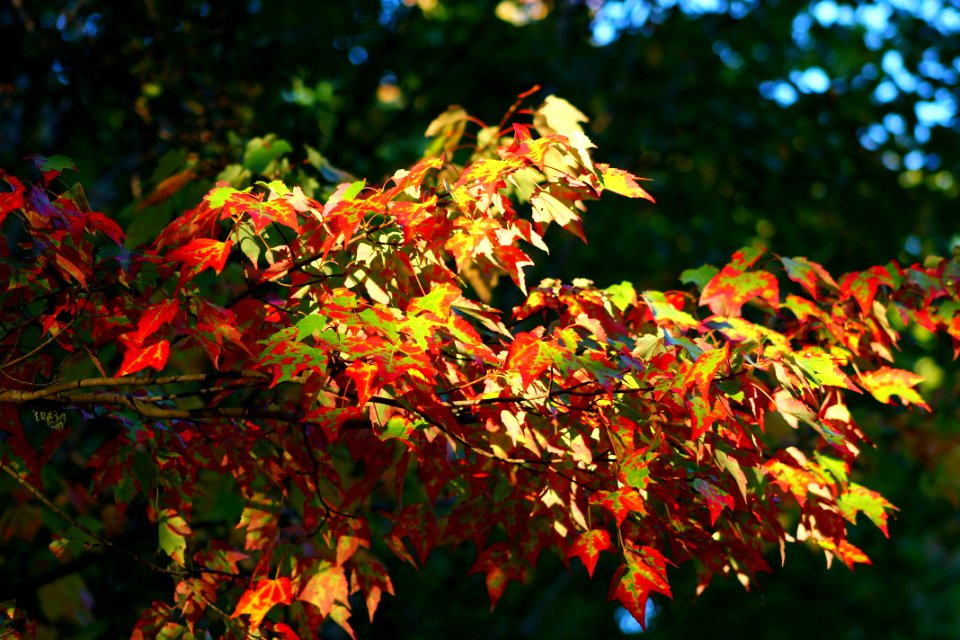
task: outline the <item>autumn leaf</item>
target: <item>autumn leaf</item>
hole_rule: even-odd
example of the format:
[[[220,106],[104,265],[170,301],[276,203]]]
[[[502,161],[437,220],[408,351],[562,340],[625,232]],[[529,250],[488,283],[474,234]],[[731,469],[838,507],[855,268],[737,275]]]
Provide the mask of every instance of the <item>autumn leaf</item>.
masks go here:
[[[704,497],[710,514],[710,524],[714,526],[721,511],[725,508],[732,510],[734,509],[734,502],[732,496],[710,483],[699,478],[694,481],[694,489]]]
[[[644,545],[640,550],[624,549],[626,561],[614,576],[610,597],[618,600],[645,629],[646,604],[651,592],[657,592],[672,598],[672,596],[666,576],[666,559],[657,550]]]
[[[836,541],[826,538],[817,540],[817,544],[826,551],[836,555],[849,569],[853,569],[855,564],[872,564],[868,556],[862,550],[845,540]]]
[[[153,190],[153,191],[140,201],[137,206],[138,209],[143,209],[149,206],[160,204],[167,200],[183,189],[196,178],[197,174],[193,168],[187,168],[160,181]]]
[[[561,226],[565,226],[574,221],[579,220],[579,214],[567,203],[563,202],[546,190],[538,188],[530,198],[530,202],[533,212],[533,220],[542,223],[555,222]]]
[[[125,234],[120,226],[110,218],[101,213],[95,212],[90,212],[86,214],[87,224],[90,228],[99,231],[103,233],[117,244],[121,246]],[[0,215],[0,221],[2,221],[2,215]]]
[[[147,367],[151,367],[158,371],[162,370],[166,364],[170,351],[170,346],[168,340],[160,340],[143,347],[128,348],[124,353],[123,362],[116,376],[125,376],[141,370]]]
[[[722,414],[718,414],[717,410],[711,407],[708,399],[701,395],[692,395],[686,398],[687,407],[689,411],[692,431],[691,430],[690,440],[696,440],[710,429],[713,424],[722,418]]]
[[[791,258],[781,257],[780,259],[783,264],[790,279],[800,284],[804,289],[808,291],[814,300],[818,300],[818,287],[826,286],[836,291],[839,286],[825,269],[819,264],[802,257]]]
[[[357,392],[357,406],[362,407],[366,404],[372,395],[379,389],[376,381],[380,370],[376,364],[357,360],[349,364],[345,373],[354,382]]]
[[[502,542],[497,542],[486,549],[479,555],[469,573],[484,573],[492,611],[503,594],[510,580],[519,581],[523,579],[523,570],[521,562],[516,550]]]
[[[69,259],[65,253],[58,252],[55,257],[55,263],[60,268],[61,272],[68,276],[80,284],[83,288],[87,288],[87,275],[82,267]]]
[[[68,170],[78,173],[78,168],[72,160],[64,156],[58,155],[47,157],[37,154],[30,154],[23,158],[32,161],[35,167],[41,171],[45,186],[49,186],[52,181],[60,175],[63,171]]]
[[[645,291],[642,295],[643,299],[650,308],[658,324],[669,322],[675,325],[680,329],[685,331],[696,328],[700,324],[695,318],[681,309],[678,309],[667,297],[664,293],[656,291]]]
[[[730,354],[729,343],[724,343],[722,347],[707,351],[698,357],[685,375],[681,383],[684,388],[696,386],[701,396],[705,398],[709,395],[709,389],[715,378],[729,361]]]
[[[839,285],[842,299],[852,297],[856,300],[864,314],[869,313],[878,290],[880,286],[893,286],[893,281],[890,271],[885,267],[875,266],[865,271],[848,273],[840,278]]]
[[[132,340],[137,344],[141,344],[148,338],[155,335],[159,332],[160,328],[170,323],[176,315],[180,305],[176,299],[172,298],[165,301],[153,305],[144,311],[138,322],[136,333],[132,336]]]
[[[643,198],[651,202],[655,202],[654,198],[637,183],[638,178],[629,172],[620,169],[612,168],[603,164],[597,164],[596,166],[600,171],[604,189],[611,191],[630,198]]]
[[[855,483],[850,483],[837,500],[837,504],[843,517],[855,525],[857,513],[863,512],[882,532],[885,536],[889,537],[887,524],[888,516],[887,511],[896,508],[878,493]]]
[[[462,291],[451,283],[442,283],[435,286],[425,295],[412,299],[406,311],[410,315],[429,315],[438,320],[445,320],[450,314],[451,306],[462,297]]]
[[[621,527],[630,513],[636,513],[643,516],[646,512],[646,504],[641,495],[633,488],[625,486],[612,491],[598,491],[593,493],[590,498],[591,504],[598,504],[602,506],[614,516],[617,526]]]
[[[567,557],[578,557],[583,563],[588,572],[588,575],[592,576],[598,560],[600,552],[612,549],[613,545],[609,532],[604,529],[595,529],[581,533],[570,547],[567,553]]]
[[[223,269],[232,247],[232,240],[222,242],[207,238],[198,238],[168,253],[166,259],[180,261],[186,266],[195,267],[196,273],[206,268],[212,268],[218,275]]]
[[[1,226],[8,213],[24,208],[24,187],[21,181],[15,177],[7,175],[0,170],[0,178],[8,184],[12,189],[12,191],[6,192],[0,192],[0,224]]]
[[[727,316],[740,316],[742,305],[756,298],[760,298],[775,309],[779,307],[779,286],[775,277],[770,273],[758,271],[745,272],[728,265],[709,281],[701,293],[700,304],[709,306],[713,314]]]
[[[321,561],[305,573],[310,576],[296,598],[309,603],[318,608],[324,617],[329,616],[336,603],[348,604],[349,587],[343,568],[326,561]]]
[[[569,142],[580,163],[588,169],[593,169],[589,149],[596,147],[583,130],[581,124],[588,121],[587,117],[567,100],[550,94],[534,114],[534,125],[540,133],[545,134],[555,133],[564,136]]]
[[[915,388],[923,380],[922,376],[903,370],[885,366],[873,371],[864,371],[858,374],[858,382],[879,401],[886,404],[892,404],[892,396],[897,396],[904,405],[915,404],[930,412],[930,408],[925,402]]]
[[[650,476],[649,463],[656,457],[656,453],[643,449],[638,449],[630,454],[620,465],[620,475],[623,482],[629,486],[642,492],[650,481]]]
[[[224,214],[233,215],[238,219],[244,215],[248,216],[255,232],[259,234],[272,223],[277,223],[290,228],[296,232],[300,232],[300,227],[297,212],[287,195],[265,201],[256,195],[233,190],[223,202]]]
[[[292,586],[289,578],[282,577],[277,579],[262,579],[243,593],[238,602],[235,611],[230,617],[237,618],[242,615],[249,615],[250,630],[256,631],[260,626],[265,616],[275,604],[290,604],[293,596]]]
[[[840,368],[836,358],[828,354],[805,351],[793,356],[786,357],[793,362],[818,386],[830,386],[839,387],[859,392],[857,388]]]
[[[525,389],[538,377],[548,369],[554,365],[560,354],[560,347],[550,340],[545,340],[539,335],[525,332],[517,334],[510,346],[507,353],[506,362],[507,367],[518,372],[521,377],[521,383]]]
[[[180,567],[185,566],[185,559],[184,555],[187,545],[187,537],[191,535],[191,530],[185,519],[173,509],[167,509],[159,516],[159,540],[160,546]]]
[[[762,470],[773,479],[774,483],[782,490],[793,495],[802,508],[805,504],[811,486],[818,486],[816,476],[810,472],[787,464],[780,460],[770,460],[762,466]]]
[[[394,588],[390,577],[385,566],[378,560],[369,555],[364,560],[355,564],[351,577],[351,593],[359,591],[364,594],[368,614],[371,621],[379,605],[383,593],[394,595]]]

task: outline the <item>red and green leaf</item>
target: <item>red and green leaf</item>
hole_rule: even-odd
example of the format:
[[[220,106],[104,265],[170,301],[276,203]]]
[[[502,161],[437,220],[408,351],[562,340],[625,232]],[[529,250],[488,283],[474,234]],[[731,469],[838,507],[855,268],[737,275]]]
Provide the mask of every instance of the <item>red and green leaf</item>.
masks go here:
[[[609,551],[614,547],[609,533],[606,529],[594,529],[581,533],[570,547],[567,553],[567,557],[577,557],[582,561],[590,576],[592,577],[601,551]]]
[[[709,281],[701,293],[700,304],[708,306],[714,314],[725,316],[740,316],[743,304],[758,298],[774,309],[779,308],[779,286],[775,276],[767,272],[757,271],[745,272],[728,265]]]
[[[324,617],[329,616],[336,604],[348,605],[349,589],[347,579],[342,567],[333,564],[327,561],[321,561],[306,572],[307,580],[297,596],[297,598],[316,607]]]
[[[850,483],[837,500],[837,504],[843,517],[855,525],[857,513],[863,512],[885,535],[889,537],[887,524],[888,516],[887,512],[896,508],[878,493],[855,483]]]
[[[717,519],[724,508],[734,510],[734,502],[732,496],[722,490],[715,485],[698,478],[694,482],[694,487],[704,498],[710,514],[710,521],[711,525],[715,525]]]
[[[169,260],[174,260],[182,262],[184,266],[194,267],[196,272],[211,267],[218,275],[223,270],[232,247],[232,240],[222,242],[207,238],[197,238],[178,248],[168,253],[166,257]]]
[[[858,374],[858,380],[861,386],[882,403],[892,404],[892,396],[899,397],[901,403],[905,405],[915,404],[930,412],[930,408],[925,402],[915,388],[923,380],[922,376],[903,370],[885,366],[873,371],[864,371]]]

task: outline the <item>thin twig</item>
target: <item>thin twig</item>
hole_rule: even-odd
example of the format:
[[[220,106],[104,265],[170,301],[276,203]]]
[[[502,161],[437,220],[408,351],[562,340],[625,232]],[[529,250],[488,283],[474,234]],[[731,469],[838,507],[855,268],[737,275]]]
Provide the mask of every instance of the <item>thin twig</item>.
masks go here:
[[[35,487],[21,477],[10,467],[0,462],[0,468],[11,477],[23,488],[50,510],[66,521],[72,526],[98,542],[103,546],[123,555],[155,572],[170,575],[183,575],[185,572],[162,567],[124,548],[118,546],[108,539],[95,532],[72,516],[61,509]]]

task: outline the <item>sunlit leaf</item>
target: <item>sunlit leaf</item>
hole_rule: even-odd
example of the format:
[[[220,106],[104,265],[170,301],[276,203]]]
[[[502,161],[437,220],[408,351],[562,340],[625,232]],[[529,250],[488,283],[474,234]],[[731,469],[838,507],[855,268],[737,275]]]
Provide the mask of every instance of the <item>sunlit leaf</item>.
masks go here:
[[[262,579],[245,591],[238,601],[236,608],[230,618],[237,618],[242,615],[249,615],[250,629],[254,631],[258,629],[270,609],[277,604],[290,604],[293,597],[293,589],[289,578],[283,577],[276,579]]]
[[[609,532],[604,529],[595,529],[581,533],[570,547],[567,553],[568,557],[576,556],[582,561],[590,576],[592,577],[601,551],[609,550],[613,548],[613,544]]]
[[[143,347],[129,348],[124,352],[123,361],[117,375],[122,376],[134,373],[148,367],[161,371],[165,366],[170,354],[170,346],[168,340],[160,340]]]
[[[903,370],[884,366],[874,371],[864,371],[858,374],[858,382],[879,401],[888,404],[892,404],[892,397],[897,396],[903,405],[915,404],[929,411],[929,407],[914,387],[923,381],[922,376]]]

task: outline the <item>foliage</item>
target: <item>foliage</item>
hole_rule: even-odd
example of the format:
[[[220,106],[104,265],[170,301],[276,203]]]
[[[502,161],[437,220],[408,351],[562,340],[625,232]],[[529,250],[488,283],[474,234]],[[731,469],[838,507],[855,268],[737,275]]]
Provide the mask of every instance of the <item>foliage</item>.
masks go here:
[[[116,222],[87,206],[80,187],[54,191],[69,161],[36,157],[38,182],[5,175],[0,218],[16,244],[3,250],[2,277],[11,284],[0,296],[3,329],[2,468],[19,489],[4,515],[6,541],[22,540],[51,570],[63,597],[44,599],[42,625],[91,622],[88,589],[72,568],[96,547],[169,579],[163,594],[140,601],[132,637],[313,636],[331,623],[352,634],[350,614],[360,608],[372,619],[384,594],[393,594],[389,557],[422,567],[435,547],[475,549],[472,571],[483,576],[493,606],[511,581],[523,581],[543,551],[581,562],[592,573],[600,556],[617,559],[609,593],[642,623],[649,594],[671,595],[668,566],[695,564],[700,592],[715,575],[733,575],[746,586],[767,567],[765,548],[803,540],[850,567],[870,560],[847,537],[861,512],[886,534],[890,502],[850,478],[851,467],[866,439],[846,406],[850,392],[924,408],[916,375],[892,366],[900,329],[910,322],[960,341],[955,259],[903,267],[894,262],[834,278],[818,263],[747,246],[720,268],[703,266],[682,276],[698,291],[638,291],[628,282],[603,289],[584,279],[527,286],[523,269],[533,263],[524,244],[545,250],[544,233],[553,222],[580,237],[584,204],[605,192],[652,200],[633,174],[593,161],[579,111],[555,97],[531,113],[514,108],[494,127],[451,109],[430,126],[433,153],[382,183],[344,182],[330,193],[273,179],[249,185],[228,169],[213,189],[142,245],[130,246]],[[507,315],[483,301],[501,274],[522,290],[523,300]],[[19,634],[30,632],[18,594],[4,609]],[[124,544],[130,533],[147,537],[157,557],[133,551]],[[531,124],[504,125],[513,114],[533,116]],[[467,123],[480,125],[467,146]],[[50,555],[34,546],[46,538]]]

